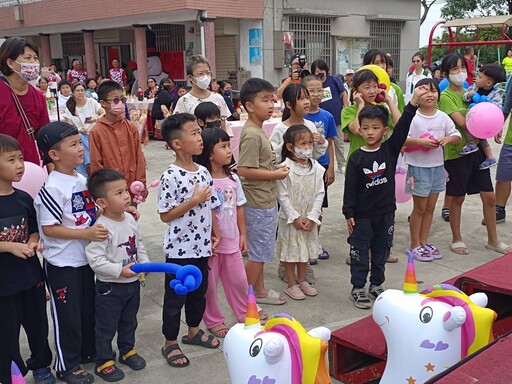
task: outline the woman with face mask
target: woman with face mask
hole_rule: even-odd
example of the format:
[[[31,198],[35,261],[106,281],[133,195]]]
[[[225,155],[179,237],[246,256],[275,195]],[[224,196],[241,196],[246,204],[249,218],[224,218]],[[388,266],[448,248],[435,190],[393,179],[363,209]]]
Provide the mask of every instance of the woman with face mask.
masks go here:
[[[40,157],[35,142],[36,133],[41,127],[50,122],[45,98],[38,90],[28,83],[34,81],[39,77],[40,67],[38,56],[38,47],[32,42],[22,37],[10,37],[0,47],[0,71],[3,75],[0,81],[0,122],[0,132],[15,138],[20,143],[22,152],[25,160],[40,165]],[[17,108],[15,99],[20,101]],[[27,117],[25,124],[23,115]]]

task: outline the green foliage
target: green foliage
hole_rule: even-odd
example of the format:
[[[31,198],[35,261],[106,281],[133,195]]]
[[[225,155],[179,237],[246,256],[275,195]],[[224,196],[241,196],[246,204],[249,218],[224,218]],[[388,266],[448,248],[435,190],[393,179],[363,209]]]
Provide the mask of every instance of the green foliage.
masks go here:
[[[447,0],[441,11],[441,16],[445,19],[449,20],[454,19],[478,17],[508,14],[512,6],[512,1],[510,0]]]

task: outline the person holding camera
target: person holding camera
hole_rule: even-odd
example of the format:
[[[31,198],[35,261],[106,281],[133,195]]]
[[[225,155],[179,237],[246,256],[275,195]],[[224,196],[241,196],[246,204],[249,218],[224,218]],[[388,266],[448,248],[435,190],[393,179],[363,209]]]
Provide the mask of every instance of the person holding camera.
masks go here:
[[[307,69],[307,58],[305,54],[295,53],[290,59],[290,67],[291,71],[290,76],[285,79],[277,90],[277,96],[282,99],[282,94],[285,88],[291,83],[299,84],[303,78],[311,74]]]

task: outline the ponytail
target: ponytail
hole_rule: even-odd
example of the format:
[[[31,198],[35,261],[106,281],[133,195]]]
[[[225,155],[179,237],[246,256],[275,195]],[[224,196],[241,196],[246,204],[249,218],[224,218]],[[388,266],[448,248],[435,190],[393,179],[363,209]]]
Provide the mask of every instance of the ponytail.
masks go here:
[[[76,116],[76,101],[73,94],[68,99],[66,103],[66,106],[73,116]]]

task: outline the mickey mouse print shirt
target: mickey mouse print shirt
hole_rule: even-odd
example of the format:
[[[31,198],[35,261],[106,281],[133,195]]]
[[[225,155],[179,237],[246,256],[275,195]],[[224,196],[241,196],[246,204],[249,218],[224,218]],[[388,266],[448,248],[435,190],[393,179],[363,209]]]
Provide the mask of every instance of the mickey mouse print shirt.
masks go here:
[[[179,217],[167,223],[168,228],[164,236],[163,250],[167,258],[173,259],[196,258],[212,256],[211,243],[211,237],[212,209],[216,208],[221,204],[213,191],[210,200],[197,205]],[[173,164],[161,176],[158,194],[158,213],[165,213],[187,201],[192,198],[195,185],[199,184],[201,188],[213,186],[213,179],[205,167],[196,164],[198,170],[191,172]]]

